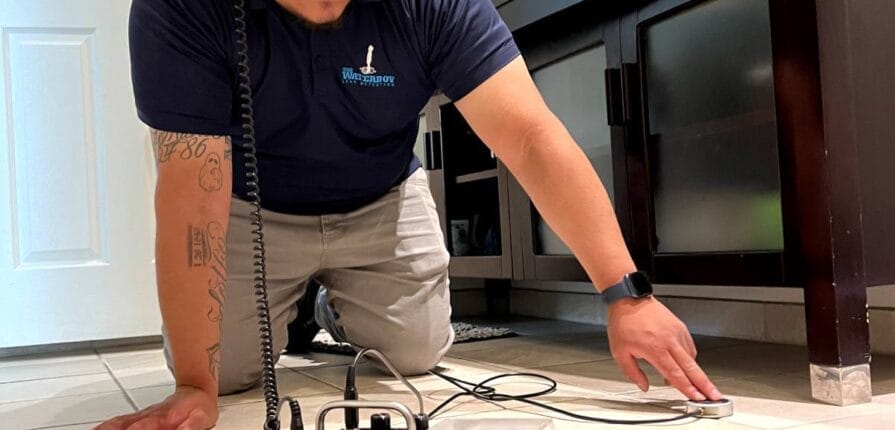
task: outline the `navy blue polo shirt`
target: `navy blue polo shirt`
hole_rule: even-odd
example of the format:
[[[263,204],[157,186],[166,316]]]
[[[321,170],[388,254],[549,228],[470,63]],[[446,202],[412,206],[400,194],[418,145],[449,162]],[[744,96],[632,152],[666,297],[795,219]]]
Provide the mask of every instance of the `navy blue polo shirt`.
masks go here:
[[[345,213],[372,202],[409,176],[420,164],[412,152],[422,108],[437,89],[457,101],[517,57],[520,52],[490,0],[352,0],[336,28],[311,29],[272,0],[248,0],[247,25],[263,205],[266,209],[289,214]],[[164,131],[214,135],[229,135],[233,138],[234,194],[246,197],[236,66],[232,2],[228,0],[133,0],[130,21],[132,75],[139,117],[149,126]]]

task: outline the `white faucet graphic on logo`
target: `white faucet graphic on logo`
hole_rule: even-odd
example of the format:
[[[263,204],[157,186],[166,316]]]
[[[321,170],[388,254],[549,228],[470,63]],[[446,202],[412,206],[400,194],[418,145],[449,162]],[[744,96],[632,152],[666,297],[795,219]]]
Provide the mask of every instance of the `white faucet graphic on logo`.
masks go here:
[[[368,47],[366,59],[366,65],[361,67],[360,68],[361,73],[365,75],[371,75],[376,73],[376,69],[372,66],[374,47],[371,43]]]

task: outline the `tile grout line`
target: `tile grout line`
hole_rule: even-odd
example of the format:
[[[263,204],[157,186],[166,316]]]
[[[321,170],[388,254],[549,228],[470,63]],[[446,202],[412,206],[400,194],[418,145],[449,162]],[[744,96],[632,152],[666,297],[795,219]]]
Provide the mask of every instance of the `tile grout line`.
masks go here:
[[[289,367],[289,370],[294,372],[300,375],[308,378],[323,384],[331,387],[342,392],[344,391],[344,387],[340,387],[330,383],[326,381],[321,378],[316,377],[307,373],[305,373],[298,369]],[[337,366],[332,366],[335,367]]]
[[[862,417],[869,417],[877,415],[881,415],[882,411],[875,411],[877,412],[866,413],[862,413],[832,418],[828,418],[817,420],[810,420],[802,423],[789,426],[779,427],[772,428],[774,430],[792,430],[804,427],[810,425],[821,424],[835,421],[852,419]]]
[[[78,377],[84,376],[97,375],[104,373],[102,372],[89,372],[87,373],[81,373],[66,375],[62,375],[49,377],[26,379],[18,380],[0,381],[0,386],[7,384],[30,382],[45,380],[49,380],[58,379]]]
[[[74,397],[89,396],[106,394],[118,392],[116,391],[100,391],[98,392],[84,393],[74,394],[58,395],[54,395],[50,397],[45,397],[29,399],[22,399],[7,401],[0,402],[0,406],[16,403],[36,402],[67,398]],[[99,376],[99,373],[95,374]]]
[[[99,372],[89,371],[89,372],[59,375],[50,377],[39,377],[27,379],[13,380],[6,380],[0,381],[0,386],[7,384],[29,382],[44,380],[57,379],[73,377],[85,376],[102,374],[104,372]],[[27,364],[23,362],[22,364],[0,367],[0,369],[7,368],[12,368],[32,366],[38,366],[62,364],[69,364],[66,362],[56,362],[40,364]],[[103,361],[98,353],[94,348],[92,358],[98,361],[103,362]],[[89,358],[85,356],[84,359]]]
[[[86,421],[88,422],[83,422],[66,424],[55,426],[56,425],[49,427],[41,427],[33,429],[31,430],[50,430],[63,428],[78,425],[100,424],[102,422],[100,421]]]
[[[128,390],[124,388],[123,384],[121,383],[108,364],[105,359],[101,359],[102,362],[107,371],[115,383],[119,388],[124,395],[127,401],[133,409],[137,413],[140,409],[137,404],[135,400],[131,395]]]

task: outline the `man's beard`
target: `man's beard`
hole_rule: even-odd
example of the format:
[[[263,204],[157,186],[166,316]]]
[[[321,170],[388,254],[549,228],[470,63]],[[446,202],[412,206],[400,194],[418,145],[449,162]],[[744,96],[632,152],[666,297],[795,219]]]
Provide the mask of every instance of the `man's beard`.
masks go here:
[[[301,23],[306,28],[313,31],[329,31],[341,29],[343,22],[343,18],[350,4],[348,4],[339,17],[332,21],[322,23],[318,23],[311,21],[304,16],[303,16],[298,12],[291,12],[282,7],[282,9],[296,21]]]
[[[343,17],[341,16],[337,19],[333,21],[322,23],[315,23],[308,20],[301,16],[296,16],[296,19],[302,23],[307,29],[315,31],[331,31],[340,29],[342,25],[343,21]]]

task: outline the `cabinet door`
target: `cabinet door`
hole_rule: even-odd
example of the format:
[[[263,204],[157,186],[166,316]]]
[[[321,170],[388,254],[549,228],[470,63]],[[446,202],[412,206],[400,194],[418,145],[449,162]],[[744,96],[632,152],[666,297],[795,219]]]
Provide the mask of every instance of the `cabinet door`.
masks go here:
[[[780,165],[780,145],[776,99],[771,14],[768,1],[710,0],[706,1],[659,1],[625,19],[622,32],[625,62],[637,63],[625,68],[626,87],[640,94],[628,94],[642,113],[641,148],[633,148],[630,175],[649,178],[631,185],[635,231],[634,251],[640,266],[651,269],[657,282],[774,285],[784,283],[784,223]]]
[[[517,38],[535,82],[549,107],[563,123],[592,163],[623,221],[627,213],[624,155],[624,135],[622,127],[610,126],[610,113],[617,106],[607,102],[609,94],[620,92],[619,68],[620,64],[619,25],[615,20],[603,22],[593,20],[593,15],[578,9],[590,6],[585,4],[554,16],[522,32]],[[513,186],[513,227],[517,244],[516,257],[522,261],[522,271],[516,270],[516,276],[527,279],[587,281],[588,277],[568,247],[542,218],[517,182]],[[623,222],[623,230],[627,230],[628,224]]]

